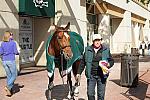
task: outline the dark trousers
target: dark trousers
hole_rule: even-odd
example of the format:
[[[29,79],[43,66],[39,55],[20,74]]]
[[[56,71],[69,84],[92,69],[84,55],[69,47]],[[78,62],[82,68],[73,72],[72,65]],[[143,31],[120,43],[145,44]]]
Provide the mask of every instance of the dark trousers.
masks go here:
[[[87,80],[87,90],[88,100],[95,100],[95,87],[97,83],[97,100],[104,100],[105,91],[106,83],[102,83],[100,76],[91,76],[91,78]]]
[[[142,56],[146,55],[145,54],[145,49],[142,49]]]

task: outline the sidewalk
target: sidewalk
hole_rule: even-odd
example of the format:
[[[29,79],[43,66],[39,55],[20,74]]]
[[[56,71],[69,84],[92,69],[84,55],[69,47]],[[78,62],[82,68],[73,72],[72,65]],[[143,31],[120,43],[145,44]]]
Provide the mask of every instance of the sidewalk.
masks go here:
[[[6,79],[0,79],[0,100],[48,100],[46,99],[47,91],[47,82],[48,84],[47,71],[42,67],[31,67],[27,68],[24,68],[21,73],[23,74],[21,75],[19,75],[15,83],[15,87],[16,93],[11,97],[9,97],[5,96],[5,93],[4,88]],[[121,64],[119,63],[115,63],[114,67],[111,70],[110,76],[109,77],[107,83],[105,100],[150,100],[150,62],[140,62],[139,65],[139,85],[135,88],[120,87],[120,76]],[[66,79],[64,79],[65,81],[65,85],[62,84],[62,81],[59,74],[57,68],[55,71],[55,76],[54,83],[55,85],[52,94],[53,100],[68,100],[64,98],[68,97],[67,96],[67,90]],[[86,79],[84,73],[82,75],[80,88],[79,89],[80,93],[79,94],[77,98],[76,96],[76,100],[87,100],[86,91]],[[73,78],[72,78],[73,80],[75,79]]]
[[[115,63],[115,64],[111,71],[108,83],[107,82],[106,95],[106,100],[150,100],[150,62],[140,62],[139,65],[139,85],[135,88],[129,88],[120,86],[120,73],[121,67],[120,69],[121,64],[119,63]]]

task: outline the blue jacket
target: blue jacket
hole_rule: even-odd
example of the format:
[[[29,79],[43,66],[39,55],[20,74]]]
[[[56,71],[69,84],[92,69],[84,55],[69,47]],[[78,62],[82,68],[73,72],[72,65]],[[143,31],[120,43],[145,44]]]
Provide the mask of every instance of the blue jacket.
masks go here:
[[[86,76],[89,80],[91,73],[92,63],[94,51],[93,50],[93,46],[89,46],[85,48],[85,52],[80,64],[80,67],[78,71],[78,74],[81,74],[83,71],[86,65],[85,74]],[[100,60],[107,60],[109,63],[111,68],[114,64],[114,61],[111,56],[109,48],[107,48],[102,45],[103,49],[102,47],[102,59]]]
[[[18,55],[19,54],[17,49],[15,41],[11,40],[7,42],[2,42],[0,48],[0,56],[2,56],[2,61],[10,61],[15,60],[15,55]]]

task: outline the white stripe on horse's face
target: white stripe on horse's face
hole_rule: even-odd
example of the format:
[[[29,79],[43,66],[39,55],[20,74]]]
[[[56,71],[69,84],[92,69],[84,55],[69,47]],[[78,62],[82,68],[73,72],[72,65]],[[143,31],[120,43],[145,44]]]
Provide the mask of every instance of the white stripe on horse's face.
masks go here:
[[[69,34],[68,36],[67,32],[64,32],[64,35],[68,38],[69,38]]]

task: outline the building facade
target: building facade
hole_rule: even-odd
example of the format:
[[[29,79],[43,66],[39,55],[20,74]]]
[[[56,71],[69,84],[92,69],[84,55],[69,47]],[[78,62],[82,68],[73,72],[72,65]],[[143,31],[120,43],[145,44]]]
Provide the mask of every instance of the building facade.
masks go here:
[[[148,2],[145,3],[145,5],[140,2],[140,0],[98,0],[87,0],[89,1],[88,3],[92,2],[93,1],[93,3],[95,11],[96,21],[94,26],[97,33],[102,34],[104,38],[104,43],[108,44],[108,45],[110,48],[112,53],[118,54],[119,53],[125,53],[123,52],[129,53],[131,52],[131,48],[139,48],[139,46],[140,42],[144,41],[147,43],[150,39],[150,19],[150,15]],[[90,11],[90,7],[92,6],[86,6],[89,7],[88,12]]]
[[[0,38],[6,30],[10,30],[14,35],[14,39],[20,44],[21,50],[20,56],[16,57],[17,59],[17,66],[19,71],[22,67],[37,66],[46,66],[45,44],[48,36],[54,31],[53,23],[54,23],[60,26],[65,26],[69,22],[71,23],[70,30],[79,33],[83,38],[85,47],[91,43],[91,35],[97,33],[103,35],[103,42],[110,48],[112,53],[116,54],[125,53],[130,53],[132,48],[138,48],[141,41],[149,42],[150,38],[150,12],[147,1],[144,6],[139,0],[13,0],[9,1],[5,0],[0,0],[1,5],[0,8]],[[0,76],[5,76],[4,70],[2,66],[0,60]]]

